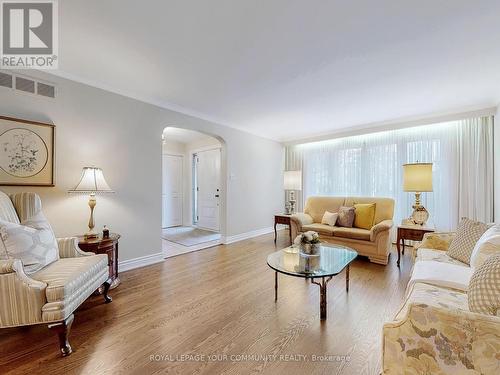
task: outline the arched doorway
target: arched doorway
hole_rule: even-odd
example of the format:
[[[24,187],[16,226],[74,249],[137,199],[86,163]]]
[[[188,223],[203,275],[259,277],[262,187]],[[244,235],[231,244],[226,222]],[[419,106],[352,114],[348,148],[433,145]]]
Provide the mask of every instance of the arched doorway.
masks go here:
[[[223,143],[217,138],[197,131],[174,127],[166,127],[162,134],[162,244],[164,255],[168,257],[206,248],[220,244],[225,222],[223,218],[225,203],[223,148]]]

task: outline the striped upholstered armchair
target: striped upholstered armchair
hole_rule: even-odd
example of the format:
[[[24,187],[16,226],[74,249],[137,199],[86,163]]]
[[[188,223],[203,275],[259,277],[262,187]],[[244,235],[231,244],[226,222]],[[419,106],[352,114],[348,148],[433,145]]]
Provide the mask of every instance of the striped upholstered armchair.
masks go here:
[[[41,210],[41,201],[36,193],[19,193],[8,196],[0,190],[0,328],[4,328],[37,324],[46,324],[58,334],[62,356],[70,355],[72,350],[68,340],[69,333],[74,317],[73,312],[95,291],[103,284],[105,303],[111,302],[108,292],[110,284],[107,256],[82,251],[77,247],[77,238],[62,238],[54,239],[53,233]],[[34,266],[38,258],[44,259],[43,252],[47,246],[36,232],[37,223],[33,218],[39,219],[43,218],[44,229],[51,231],[48,235],[52,240],[52,257],[49,264],[42,266]],[[23,253],[24,262],[20,259],[16,259],[15,236],[31,251],[35,254],[31,259]]]

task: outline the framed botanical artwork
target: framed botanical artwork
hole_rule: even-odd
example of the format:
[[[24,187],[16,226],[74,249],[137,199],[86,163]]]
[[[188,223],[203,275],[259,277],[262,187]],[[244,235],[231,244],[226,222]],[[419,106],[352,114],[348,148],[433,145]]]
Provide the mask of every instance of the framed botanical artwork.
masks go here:
[[[0,185],[27,186],[54,186],[54,167],[55,145],[55,125],[1,116],[0,117]]]

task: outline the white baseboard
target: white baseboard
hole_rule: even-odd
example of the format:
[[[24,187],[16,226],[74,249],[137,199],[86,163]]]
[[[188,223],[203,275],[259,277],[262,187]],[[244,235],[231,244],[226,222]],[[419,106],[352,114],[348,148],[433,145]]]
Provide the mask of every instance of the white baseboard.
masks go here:
[[[252,231],[239,234],[231,236],[226,236],[222,238],[222,243],[225,244],[229,244],[248,239],[267,234],[274,232],[274,227],[266,227],[268,228],[264,228]]]
[[[120,261],[118,265],[118,271],[123,272],[134,269],[154,264],[159,263],[165,260],[165,256],[162,252],[154,254],[127,260]],[[274,232],[274,227],[268,227],[240,234],[231,236],[226,236],[221,238],[220,243],[225,244],[229,244],[267,234]],[[285,226],[278,225],[277,230],[285,228]],[[218,243],[211,243],[210,246],[216,246]],[[190,249],[191,251],[194,249]]]
[[[118,264],[118,272],[122,272],[150,265],[164,261],[164,256],[162,252],[154,254],[140,257],[132,259],[121,261]]]

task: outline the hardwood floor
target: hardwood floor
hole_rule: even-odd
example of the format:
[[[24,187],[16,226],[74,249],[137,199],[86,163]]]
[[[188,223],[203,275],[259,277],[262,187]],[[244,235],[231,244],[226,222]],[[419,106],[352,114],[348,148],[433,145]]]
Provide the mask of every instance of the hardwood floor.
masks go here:
[[[351,265],[349,294],[345,290],[345,274],[341,274],[328,284],[328,321],[319,322],[319,288],[302,279],[280,275],[279,300],[274,303],[274,274],[266,264],[267,254],[287,245],[286,236],[281,234],[276,247],[271,234],[226,246],[220,246],[171,258],[162,263],[120,274],[121,285],[112,291],[113,303],[104,305],[102,297],[91,297],[77,310],[70,338],[74,353],[66,358],[59,357],[57,338],[46,326],[39,326],[0,330],[0,374],[9,374],[237,374],[261,373],[270,374],[379,374],[381,355],[381,329],[383,322],[391,318],[402,300],[411,265],[410,259],[405,255],[399,270],[395,264],[397,256],[393,253],[386,267],[370,263],[364,259],[358,259]],[[312,361],[312,355],[345,356],[347,360]],[[243,356],[269,356],[269,361],[238,357]],[[295,361],[293,355],[307,355],[307,361]],[[271,360],[273,356],[289,356],[286,360]],[[200,362],[188,356],[205,356]],[[209,355],[219,356],[222,361],[214,361]],[[176,361],[170,361],[164,356],[178,357]]]
[[[184,254],[195,251],[197,251],[219,245],[221,243],[220,239],[218,240],[212,241],[191,246],[185,246],[178,244],[162,239],[162,249],[164,257],[167,258]]]

